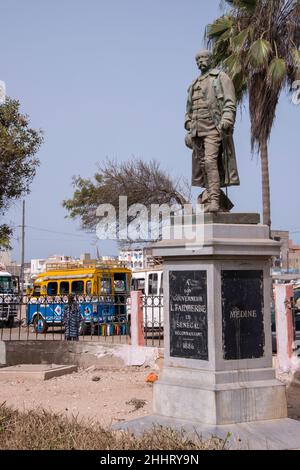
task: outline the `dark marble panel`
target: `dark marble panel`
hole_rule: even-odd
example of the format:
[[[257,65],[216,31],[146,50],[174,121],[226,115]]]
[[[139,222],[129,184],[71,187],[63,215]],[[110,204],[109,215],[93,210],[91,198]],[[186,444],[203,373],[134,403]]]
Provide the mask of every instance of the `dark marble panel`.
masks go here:
[[[205,360],[208,360],[208,334],[207,311],[207,271],[171,271],[169,275],[169,288],[170,296],[169,300],[170,312],[170,356],[176,357]]]

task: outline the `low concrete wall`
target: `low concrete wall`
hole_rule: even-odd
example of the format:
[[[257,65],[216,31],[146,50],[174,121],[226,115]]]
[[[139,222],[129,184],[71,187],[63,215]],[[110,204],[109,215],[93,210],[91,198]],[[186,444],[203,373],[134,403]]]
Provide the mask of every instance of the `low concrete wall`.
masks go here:
[[[148,365],[153,368],[161,355],[161,351],[159,348],[134,346],[128,345],[106,345],[90,342],[45,341],[0,341],[0,366],[3,365],[9,366],[19,364],[73,364],[85,368],[92,366],[115,368],[130,366],[137,366]]]
[[[6,365],[6,346],[4,341],[0,341],[0,367]]]

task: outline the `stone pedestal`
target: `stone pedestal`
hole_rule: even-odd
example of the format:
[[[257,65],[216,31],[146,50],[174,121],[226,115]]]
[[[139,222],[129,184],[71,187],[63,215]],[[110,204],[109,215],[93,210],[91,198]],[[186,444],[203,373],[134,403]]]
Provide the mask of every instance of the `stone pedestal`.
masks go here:
[[[185,420],[211,425],[219,425],[287,418],[285,386],[275,379],[275,372],[272,368],[271,325],[270,303],[271,293],[270,261],[272,256],[278,256],[280,244],[269,239],[268,227],[257,224],[257,216],[244,214],[240,216],[227,214],[222,218],[207,216],[205,221],[202,241],[186,242],[185,239],[159,242],[153,247],[152,254],[164,258],[164,338],[165,350],[164,369],[154,387],[154,400],[153,411],[155,416]]]

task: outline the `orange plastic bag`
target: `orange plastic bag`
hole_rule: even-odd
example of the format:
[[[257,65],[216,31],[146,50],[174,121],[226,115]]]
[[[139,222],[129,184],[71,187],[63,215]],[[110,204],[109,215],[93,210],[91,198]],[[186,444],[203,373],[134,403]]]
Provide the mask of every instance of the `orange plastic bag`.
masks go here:
[[[147,376],[146,381],[146,382],[151,383],[153,383],[158,380],[158,376],[153,372],[152,372]]]

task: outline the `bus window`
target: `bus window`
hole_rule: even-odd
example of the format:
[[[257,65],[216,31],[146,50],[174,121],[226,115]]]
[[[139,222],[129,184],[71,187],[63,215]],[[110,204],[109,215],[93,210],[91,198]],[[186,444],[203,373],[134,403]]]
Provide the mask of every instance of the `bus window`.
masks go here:
[[[92,281],[87,281],[86,284],[86,293],[87,295],[91,295],[92,291]]]
[[[58,283],[56,282],[49,282],[47,288],[47,294],[51,296],[57,295],[58,291]]]
[[[64,282],[60,282],[60,294],[63,295],[69,294],[69,282],[63,281]]]
[[[104,274],[102,275],[101,284],[101,293],[108,294],[112,293],[111,292],[111,279],[109,275],[108,274]]]
[[[33,289],[33,294],[31,295],[36,296],[40,296],[41,294],[41,286],[39,285],[35,285]]]
[[[117,293],[126,291],[126,274],[124,273],[114,273],[114,291]]]
[[[1,294],[8,293],[12,293],[13,289],[12,278],[11,276],[1,276],[0,279],[0,292]]]
[[[74,293],[78,295],[80,295],[84,294],[84,282],[82,281],[73,281],[72,284],[72,293]]]
[[[149,274],[149,280],[148,282],[149,286],[149,295],[157,295],[158,293],[158,274],[156,273],[153,273]]]

